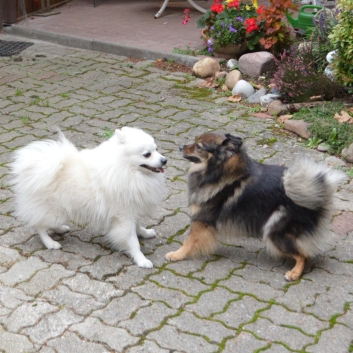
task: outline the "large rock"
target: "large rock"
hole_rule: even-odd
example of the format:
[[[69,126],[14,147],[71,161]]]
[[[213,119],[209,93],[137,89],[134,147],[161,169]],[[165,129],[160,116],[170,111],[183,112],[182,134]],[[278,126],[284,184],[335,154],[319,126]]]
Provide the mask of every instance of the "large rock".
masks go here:
[[[267,92],[265,88],[262,88],[250,96],[248,97],[247,101],[252,104],[256,104],[260,103],[260,100],[262,96],[266,95]]]
[[[268,114],[272,115],[276,115],[279,116],[279,115],[287,113],[288,111],[287,105],[283,103],[279,100],[275,100],[271,102],[268,107]]]
[[[310,131],[308,131],[308,126],[309,128],[310,124],[302,120],[295,120],[289,119],[291,120],[286,120],[284,123],[284,128],[287,130],[295,133],[301,137],[305,139],[307,139],[312,136],[311,135]]]
[[[353,163],[353,145],[352,143],[349,147],[342,150],[342,155],[345,160],[351,163]]]
[[[240,57],[239,62],[239,70],[244,74],[248,75],[252,77],[260,76],[266,72],[275,70],[275,58],[273,54],[264,51],[262,52],[258,52],[245,54]]]
[[[232,95],[238,94],[243,95],[247,98],[256,92],[255,91],[254,87],[251,84],[244,80],[239,80],[235,85],[232,91]]]
[[[242,79],[242,75],[240,71],[236,70],[232,70],[234,71],[229,72],[226,78],[226,80],[225,84],[228,88],[228,89],[232,90],[236,84],[236,83]]]
[[[204,58],[194,64],[193,69],[194,74],[198,77],[202,78],[211,77],[215,75],[216,73],[220,71],[220,67],[219,63],[215,60],[211,58]]]

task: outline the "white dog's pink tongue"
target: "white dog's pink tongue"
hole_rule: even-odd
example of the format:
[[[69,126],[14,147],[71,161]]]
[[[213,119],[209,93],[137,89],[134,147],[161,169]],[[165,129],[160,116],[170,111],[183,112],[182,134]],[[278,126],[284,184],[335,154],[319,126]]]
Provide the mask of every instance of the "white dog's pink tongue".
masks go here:
[[[164,169],[161,167],[156,169],[160,172],[163,173],[164,173]]]

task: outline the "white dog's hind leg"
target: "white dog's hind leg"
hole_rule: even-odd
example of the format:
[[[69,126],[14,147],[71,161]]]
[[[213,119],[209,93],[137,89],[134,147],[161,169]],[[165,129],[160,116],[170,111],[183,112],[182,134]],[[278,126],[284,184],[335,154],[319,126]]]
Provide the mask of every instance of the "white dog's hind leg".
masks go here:
[[[152,229],[148,229],[141,227],[137,222],[136,226],[136,230],[137,234],[144,238],[152,238],[156,236],[157,235],[155,231]]]
[[[50,228],[50,230],[57,234],[62,235],[60,234],[64,234],[70,231],[70,227],[69,227],[65,225],[64,225],[60,227]]]
[[[45,246],[46,248],[51,249],[59,249],[61,248],[61,244],[59,242],[55,241],[47,234],[47,230],[44,228],[37,228],[37,231],[40,237],[42,242]]]
[[[136,224],[130,220],[119,221],[113,221],[110,231],[106,235],[109,241],[118,249],[124,252],[131,257],[136,264],[140,267],[147,268],[152,268],[153,266],[152,262],[146,258],[140,249],[140,245],[138,239],[136,231]]]

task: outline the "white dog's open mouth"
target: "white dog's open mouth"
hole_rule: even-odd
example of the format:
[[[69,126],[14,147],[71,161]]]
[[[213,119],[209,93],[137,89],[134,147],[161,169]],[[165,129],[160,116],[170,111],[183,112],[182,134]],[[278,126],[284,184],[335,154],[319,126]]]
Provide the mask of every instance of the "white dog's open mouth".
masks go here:
[[[156,173],[164,173],[164,169],[161,167],[157,168],[153,167],[152,167],[144,164],[140,166],[143,167]]]

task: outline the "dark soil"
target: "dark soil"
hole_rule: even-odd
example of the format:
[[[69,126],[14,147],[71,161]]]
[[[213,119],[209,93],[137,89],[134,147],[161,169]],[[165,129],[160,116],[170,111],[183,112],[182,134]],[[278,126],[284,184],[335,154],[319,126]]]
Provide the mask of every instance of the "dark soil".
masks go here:
[[[153,66],[164,71],[173,72],[181,72],[183,73],[192,75],[193,73],[192,68],[186,65],[174,62],[174,61],[163,58],[164,59],[159,59],[153,63]],[[133,58],[129,58],[125,60],[132,63],[143,61],[145,60],[143,59]]]

